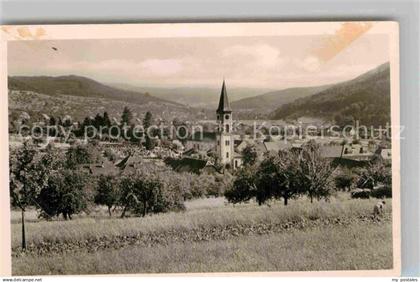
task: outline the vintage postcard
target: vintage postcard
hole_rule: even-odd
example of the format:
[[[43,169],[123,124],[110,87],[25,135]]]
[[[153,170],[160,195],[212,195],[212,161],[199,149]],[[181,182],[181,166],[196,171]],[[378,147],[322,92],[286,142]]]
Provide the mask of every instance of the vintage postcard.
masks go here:
[[[380,275],[400,275],[400,158],[398,22],[355,22],[240,23],[207,23],[1,26],[1,129],[8,142],[1,142],[1,232],[2,274],[25,275],[54,275],[180,273],[240,273],[264,275]]]

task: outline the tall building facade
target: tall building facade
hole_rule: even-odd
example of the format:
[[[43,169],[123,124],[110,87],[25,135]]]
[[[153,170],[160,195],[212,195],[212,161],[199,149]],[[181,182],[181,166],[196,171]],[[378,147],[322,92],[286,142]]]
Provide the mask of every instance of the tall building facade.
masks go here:
[[[227,94],[225,81],[223,81],[220,97],[219,103],[218,107],[216,111],[218,127],[218,131],[216,136],[217,144],[217,154],[221,164],[226,165],[232,165],[232,161],[234,156],[234,148],[232,132],[232,110],[230,106]]]

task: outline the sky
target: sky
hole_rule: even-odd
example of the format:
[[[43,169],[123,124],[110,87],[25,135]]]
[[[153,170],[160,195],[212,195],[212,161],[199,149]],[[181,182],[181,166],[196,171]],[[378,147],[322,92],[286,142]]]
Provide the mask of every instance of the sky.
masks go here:
[[[10,76],[21,75],[35,76],[40,75],[57,76],[70,74],[84,76],[106,83],[122,83],[137,86],[161,86],[165,87],[188,86],[219,87],[224,77],[230,87],[239,87],[279,89],[329,84],[351,79],[389,60],[388,34],[369,32],[372,27],[371,23],[345,23],[335,26],[333,31],[304,34],[293,34],[274,36],[270,35],[256,36],[192,37],[120,39],[47,40],[27,40],[12,41],[8,43],[8,72]]]

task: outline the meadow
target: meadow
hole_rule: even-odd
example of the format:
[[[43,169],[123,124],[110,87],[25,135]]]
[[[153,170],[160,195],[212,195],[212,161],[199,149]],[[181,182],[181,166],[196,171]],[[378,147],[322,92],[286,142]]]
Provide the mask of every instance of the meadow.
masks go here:
[[[372,209],[377,200],[373,199],[352,199],[344,193],[331,198],[329,202],[322,201],[311,203],[305,198],[290,202],[288,206],[276,201],[262,206],[252,203],[234,205],[226,203],[223,198],[198,199],[186,203],[187,210],[183,212],[153,215],[142,218],[134,217],[121,219],[116,217],[108,218],[101,209],[91,214],[79,216],[70,221],[49,221],[39,220],[34,212],[28,213],[27,232],[28,250],[24,252],[20,249],[21,226],[16,212],[12,212],[12,269],[14,275],[45,274],[69,274],[187,272],[331,270],[372,269],[388,269],[392,267],[392,244],[391,201],[387,203],[384,215],[380,219],[372,218]]]

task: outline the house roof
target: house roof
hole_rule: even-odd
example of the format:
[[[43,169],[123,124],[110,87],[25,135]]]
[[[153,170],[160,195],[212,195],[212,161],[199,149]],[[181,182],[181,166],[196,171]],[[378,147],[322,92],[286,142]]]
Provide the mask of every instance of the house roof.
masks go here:
[[[220,96],[219,103],[217,110],[217,113],[232,112],[229,102],[226,89],[225,81],[223,79],[223,82]]]
[[[197,153],[197,150],[194,148],[192,148],[183,152],[183,155],[187,155],[187,156]]]
[[[115,165],[116,166],[122,169],[124,169],[124,166],[125,168],[127,162],[130,157],[130,155],[127,156],[121,160],[116,162]]]
[[[337,158],[341,157],[342,151],[342,146],[321,146],[320,149],[320,153],[322,157],[327,158]]]
[[[243,155],[235,151],[234,150],[233,157],[234,158],[242,158],[243,156]]]
[[[284,150],[288,149],[292,147],[292,144],[289,142],[284,142],[280,141],[278,142],[264,142],[264,144],[266,151],[277,151]]]
[[[105,160],[101,163],[85,164],[80,165],[80,167],[89,171],[89,173],[95,176],[104,175],[116,175],[118,172],[117,168],[114,165],[111,161]]]

